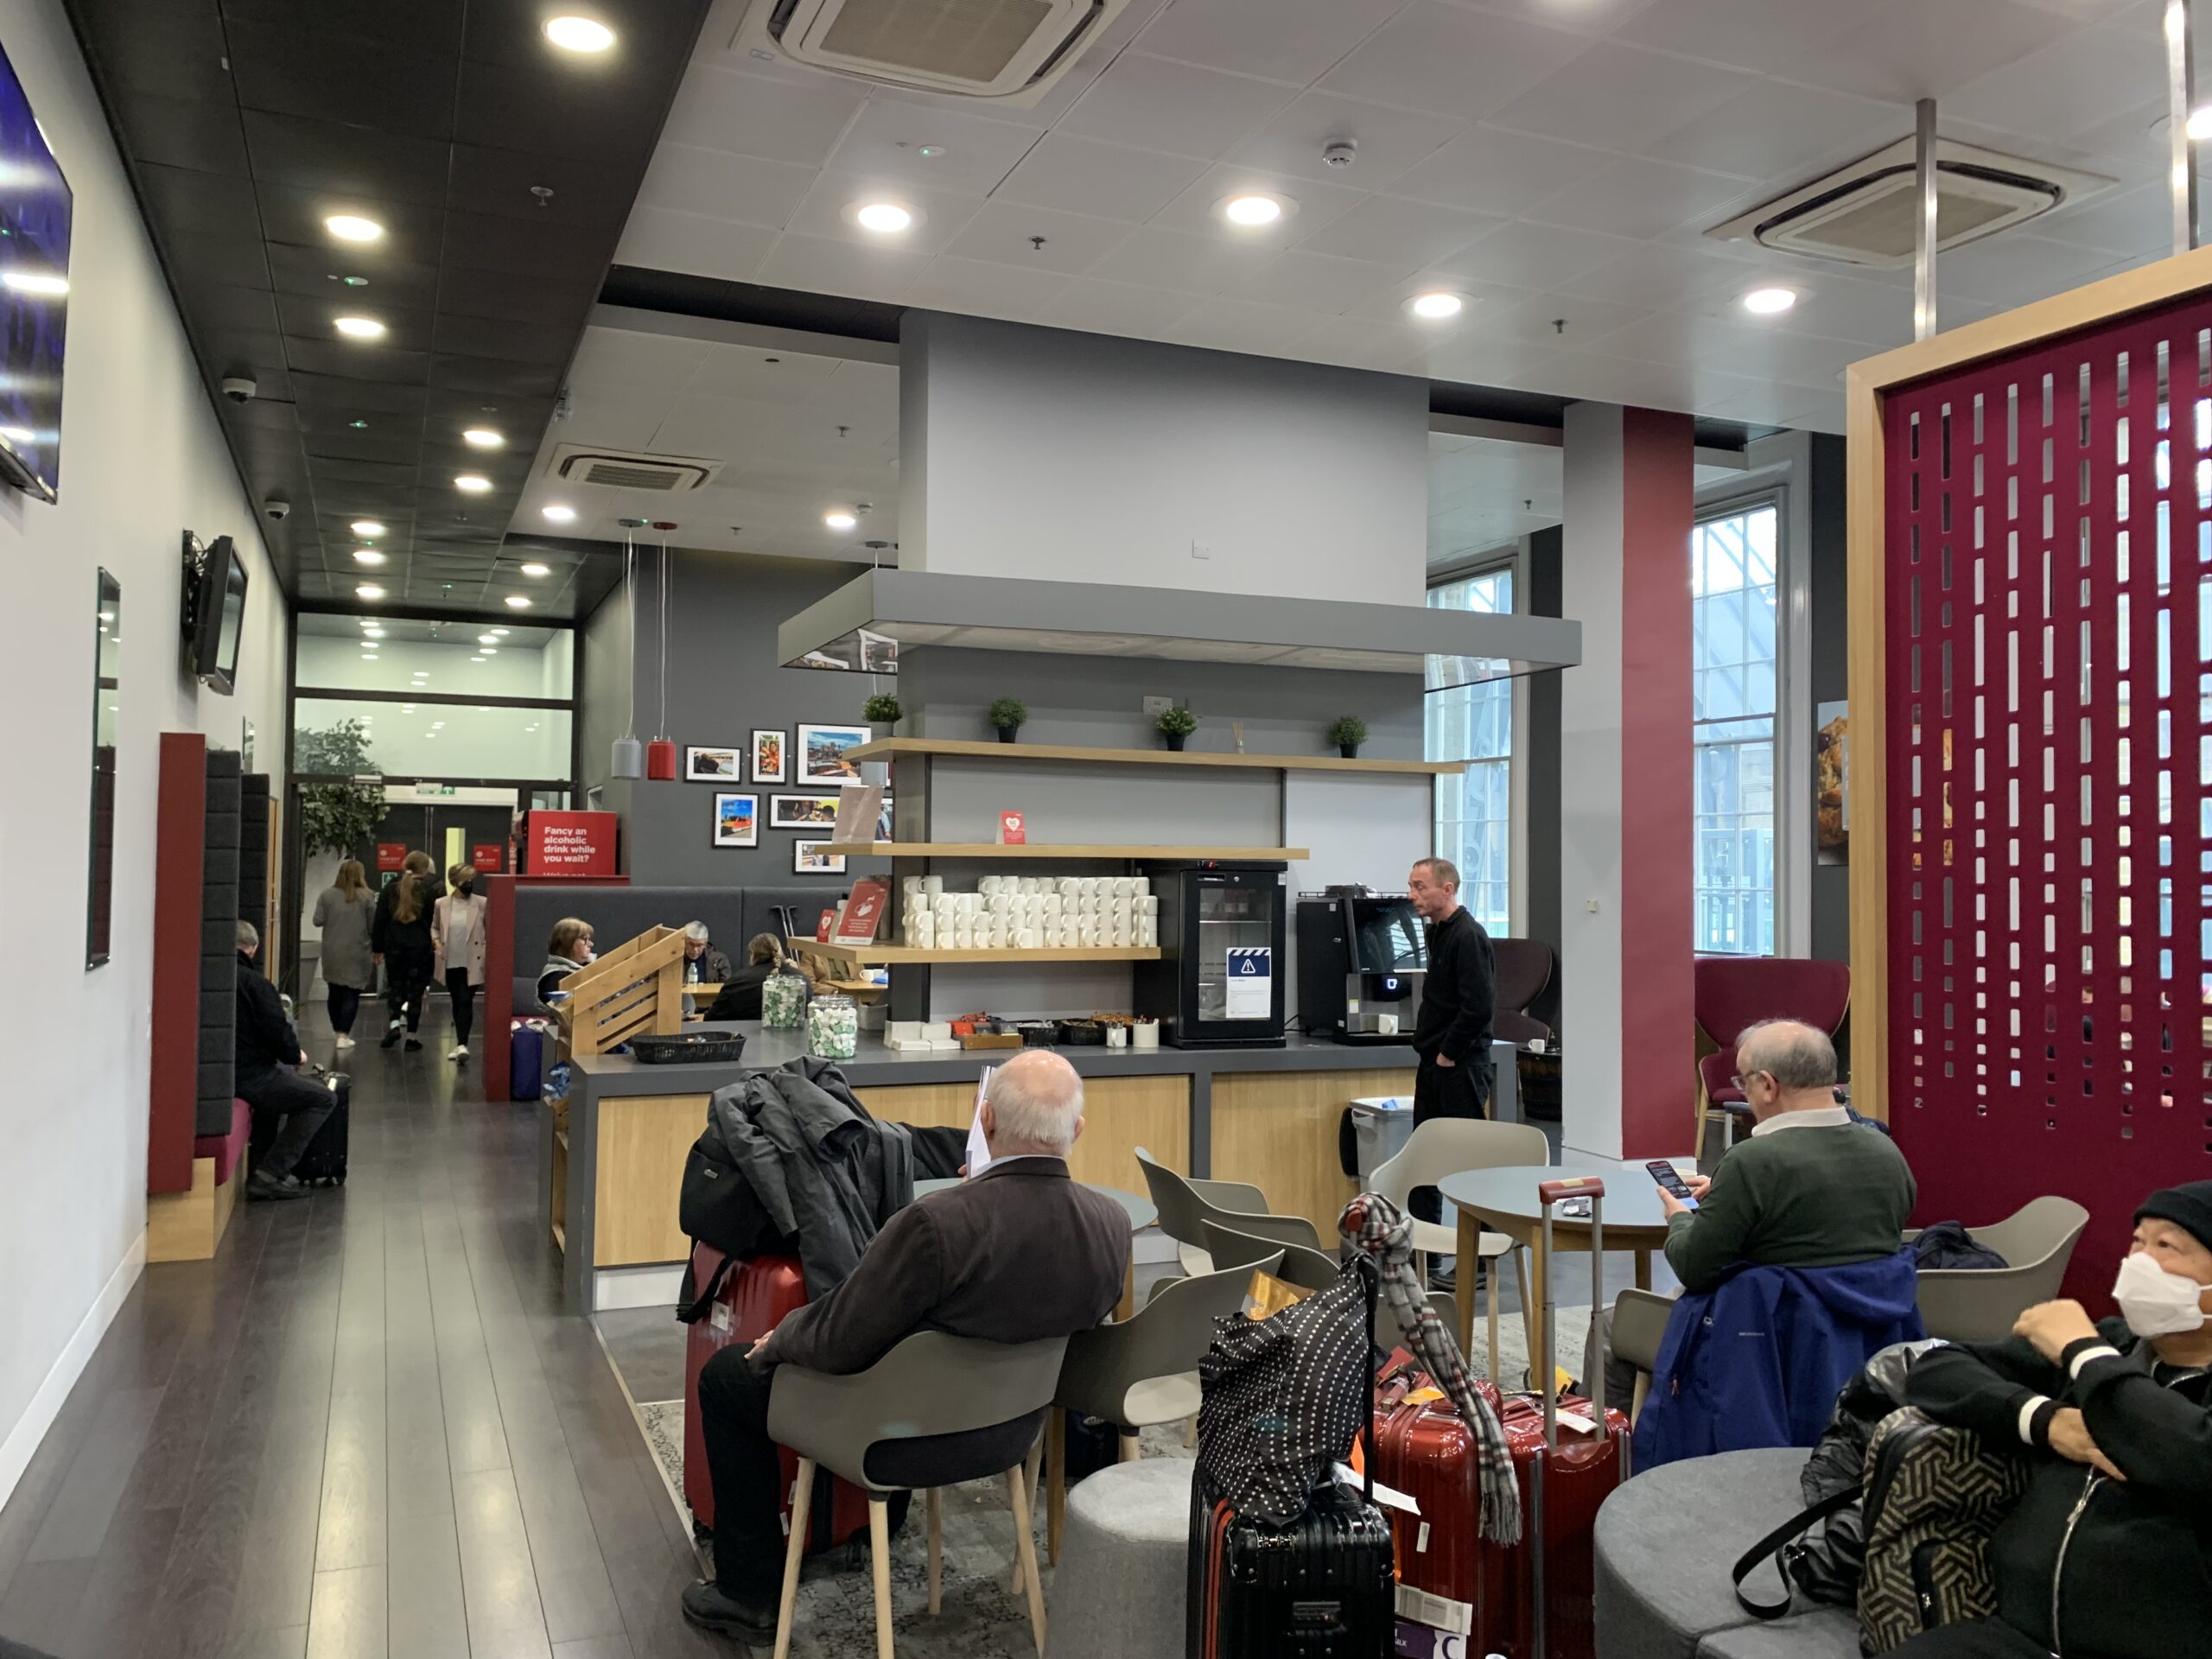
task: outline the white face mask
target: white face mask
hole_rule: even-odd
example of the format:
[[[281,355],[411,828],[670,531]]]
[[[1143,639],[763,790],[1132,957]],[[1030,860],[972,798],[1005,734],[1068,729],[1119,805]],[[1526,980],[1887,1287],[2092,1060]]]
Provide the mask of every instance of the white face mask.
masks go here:
[[[2123,1260],[2113,1294],[2131,1331],[2144,1338],[2197,1332],[2207,1323],[2201,1304],[2201,1294],[2206,1287],[2196,1281],[2162,1268],[2148,1253],[2138,1252]]]

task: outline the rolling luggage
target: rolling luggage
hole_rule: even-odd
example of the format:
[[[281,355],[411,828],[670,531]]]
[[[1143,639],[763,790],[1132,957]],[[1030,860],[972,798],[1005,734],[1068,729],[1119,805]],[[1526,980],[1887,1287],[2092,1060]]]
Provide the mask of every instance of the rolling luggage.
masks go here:
[[[1397,1617],[1462,1637],[1473,1630],[1475,1606],[1484,1599],[1484,1574],[1496,1576],[1505,1552],[1479,1538],[1481,1491],[1474,1434],[1452,1404],[1414,1374],[1414,1399],[1392,1380],[1399,1368],[1394,1363],[1383,1371],[1374,1461],[1376,1479],[1414,1498],[1419,1515],[1394,1508],[1387,1512],[1393,1529],[1397,1571]],[[1509,1425],[1495,1387],[1487,1379],[1476,1378],[1475,1388]]]
[[[537,1027],[527,1020],[511,1020],[509,1099],[518,1102],[538,1100],[543,1088],[542,1059],[545,1039]]]
[[[345,1072],[323,1072],[319,1068],[302,1067],[302,1075],[314,1077],[328,1087],[334,1096],[334,1108],[290,1173],[299,1180],[308,1185],[337,1185],[345,1184],[347,1169],[351,1077]],[[256,1111],[249,1145],[251,1160],[256,1168],[278,1132],[278,1121],[269,1115]]]
[[[708,1245],[695,1243],[683,1298],[683,1314],[694,1315],[687,1329],[683,1471],[684,1496],[701,1537],[711,1535],[715,1516],[714,1494],[698,1403],[698,1379],[708,1360],[728,1346],[747,1347],[806,1300],[803,1268],[797,1256],[761,1256],[735,1262]],[[866,1533],[869,1525],[866,1492],[824,1471],[818,1471],[805,1552],[817,1553]],[[784,1528],[788,1534],[798,1461],[796,1452],[779,1447]]]

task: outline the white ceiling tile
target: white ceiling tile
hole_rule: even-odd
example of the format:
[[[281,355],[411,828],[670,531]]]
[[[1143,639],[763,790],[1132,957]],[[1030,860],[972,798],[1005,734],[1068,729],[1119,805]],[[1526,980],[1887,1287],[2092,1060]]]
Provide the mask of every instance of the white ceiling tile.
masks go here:
[[[837,238],[785,233],[762,263],[755,279],[764,283],[811,292],[896,302],[928,262],[922,253],[873,247]]]
[[[851,124],[827,164],[832,169],[925,189],[987,196],[1039,139],[1034,130],[972,115],[960,115],[909,103],[872,99]],[[937,148],[944,153],[927,158],[919,153],[925,148]]]
[[[864,98],[856,87],[828,77],[813,77],[800,85],[696,65],[683,78],[662,136],[665,142],[688,144],[817,167],[825,161]]]
[[[1805,295],[1797,309],[1803,314],[1801,327],[1823,336],[1878,349],[1908,343],[1912,338],[1913,297],[1910,272],[1847,275],[1831,266],[1827,271],[1809,279],[1793,280]]]
[[[1481,212],[1515,215],[1530,209],[1557,191],[1600,168],[1614,159],[1610,152],[1482,126],[1457,137],[1389,184],[1387,194]]]
[[[1195,235],[1147,226],[1138,229],[1087,274],[1111,282],[1127,282],[1209,296],[1249,280],[1276,256],[1268,248],[1231,242],[1222,237]]]
[[[2081,207],[2063,207],[2034,221],[2032,234],[2054,240],[2109,250],[2115,257],[2171,249],[2171,192],[2163,181],[2104,194]],[[2200,198],[2207,194],[2200,183]]]
[[[995,200],[1135,222],[1147,220],[1189,185],[1205,168],[1198,160],[1055,133],[1046,135],[994,194]]]
[[[1278,305],[1293,306],[1327,315],[1344,311],[1408,276],[1406,266],[1293,251],[1281,255],[1249,280],[1230,290],[1230,297]]]
[[[2157,98],[2164,85],[2164,53],[2158,41],[2118,31],[2093,29],[2072,35],[1975,79],[1945,96],[1940,115],[1999,128],[2065,135],[2094,124],[2115,108],[2132,107]]]
[[[2114,251],[2053,241],[2017,232],[1942,252],[1938,260],[1938,289],[2010,307],[2025,303],[2073,288],[2110,268],[2124,256]]]
[[[1227,238],[1241,244],[1280,249],[1300,244],[1369,198],[1364,192],[1349,186],[1269,174],[1253,167],[1224,164],[1208,169],[1147,222],[1156,227]],[[1259,226],[1235,226],[1215,215],[1214,207],[1226,199],[1247,194],[1267,194],[1287,199],[1295,207],[1274,223]]]
[[[1220,70],[1306,86],[1319,77],[1388,17],[1396,0],[1348,5],[1342,0],[1179,0],[1156,16],[1138,38],[1143,52]]]
[[[619,264],[736,281],[749,281],[777,239],[778,232],[762,226],[733,224],[728,220],[641,206],[632,211],[615,255]]]
[[[1163,332],[1202,302],[1193,294],[1126,283],[1103,281],[1086,276],[1074,280],[1047,306],[1044,320],[1055,326],[1144,338]]]
[[[596,387],[650,391],[664,400],[683,389],[702,364],[704,353],[700,341],[601,327],[587,327],[569,372],[570,381]]]
[[[1802,79],[1815,66],[1811,49],[1833,38],[1846,18],[1866,11],[1862,0],[1846,5],[1836,0],[1663,0],[1641,10],[1618,29],[1614,38],[1714,62]]]
[[[989,260],[963,258],[949,254],[938,257],[906,289],[904,304],[1020,321],[1038,321],[1046,306],[1071,280],[1066,273],[1050,270],[1027,269]]]
[[[1862,354],[1857,347],[1840,341],[1817,339],[1768,327],[1746,316],[1742,321],[1661,314],[1583,341],[1585,347],[1599,354],[1683,366],[1718,364],[1751,378],[1773,378],[1820,385],[1834,385],[1846,367]]]
[[[942,251],[982,207],[980,198],[921,189],[895,181],[823,171],[789,219],[787,229],[802,235],[846,240],[893,252],[929,255]],[[854,204],[881,199],[898,202],[921,214],[920,222],[894,236],[877,235],[846,220],[846,210]]]
[[[1910,131],[1913,117],[1906,106],[1764,79],[1664,136],[1648,152],[1651,157],[1737,175],[1778,181],[1854,160]]]
[[[684,390],[689,395],[748,402],[774,407],[791,403],[820,401],[834,380],[839,359],[720,343],[702,343],[701,364]]]
[[[1055,130],[1145,146],[1199,157],[1218,156],[1293,99],[1296,90],[1272,82],[1233,75],[1134,53],[1124,54],[1097,79]]]
[[[1608,41],[1596,43],[1556,73],[1530,86],[1495,117],[1498,124],[1519,130],[1600,146],[1633,155],[1643,152],[1662,135],[1726,100],[1750,85],[1752,78],[1742,72]]]
[[[1480,119],[1588,48],[1586,37],[1446,5],[1440,0],[1415,0],[1319,80],[1320,90],[1469,119]]]
[[[1607,333],[1654,315],[1647,308],[1545,293],[1477,307],[1464,334],[1490,342],[1521,344],[1555,353],[1595,340]]]
[[[1928,95],[1940,99],[1940,117],[1968,117],[1968,110],[1952,108],[1955,96],[1977,77],[2025,58],[2069,33],[2064,19],[2012,0],[1888,0],[1870,16],[1852,20],[1788,74],[1828,87],[1904,103]],[[2056,133],[2069,130],[2033,105],[2000,106],[2016,125]],[[2060,49],[2070,57],[2087,37],[2075,37]]]
[[[1311,313],[1286,308],[1218,297],[1206,301],[1165,332],[1164,339],[1215,350],[1281,356],[1316,328],[1320,321]]]
[[[949,246],[947,252],[966,258],[994,260],[1019,267],[1076,274],[1085,270],[1129,235],[1132,226],[1121,221],[1062,213],[1001,201],[988,202]],[[1043,238],[1042,246],[1032,245],[1034,238]]]
[[[1458,118],[1405,110],[1320,92],[1307,92],[1266,123],[1232,151],[1229,159],[1283,175],[1348,185],[1368,190],[1379,190],[1468,128]],[[1322,156],[1325,147],[1342,139],[1357,144],[1356,158],[1349,167],[1332,167]]]
[[[1450,0],[1455,5],[1594,35],[1611,34],[1653,3],[1653,0]]]
[[[1500,287],[1446,274],[1432,268],[1425,268],[1348,308],[1349,314],[1373,320],[1406,324],[1421,339],[1435,342],[1482,326],[1485,321],[1533,298],[1526,290]],[[1407,310],[1408,302],[1421,294],[1445,289],[1459,296],[1465,303],[1461,312],[1445,319],[1417,318]]]
[[[1723,210],[1744,197],[1763,193],[1741,179],[1637,156],[1624,158],[1562,190],[1531,212],[1548,223],[1646,238],[1694,220],[1700,230],[1729,217]]]
[[[1475,281],[1532,289],[1547,289],[1595,270],[1635,251],[1641,245],[1628,238],[1518,220],[1503,226],[1434,264],[1440,272]]]
[[[1325,320],[1300,343],[1299,355],[1309,360],[1389,372],[1424,372],[1408,365],[1423,363],[1433,343],[1408,320],[1393,322],[1346,315]]]
[[[817,169],[796,163],[771,162],[699,147],[664,143],[656,149],[637,199],[641,206],[709,216],[745,224],[781,228],[798,207],[817,175]]]
[[[1464,247],[1498,223],[1495,217],[1389,197],[1371,196],[1298,243],[1305,251],[1418,266],[1436,262]]]
[[[2162,28],[2164,0],[2027,0],[2035,9],[2050,11],[2075,24],[2104,22],[2113,28],[2131,29],[2139,33],[2158,34]]]
[[[1713,293],[1732,291],[1745,284],[1745,265],[1739,260],[1731,259],[1709,245],[1683,248],[1652,245],[1605,267],[1561,285],[1562,295],[1644,308],[1691,309]]]

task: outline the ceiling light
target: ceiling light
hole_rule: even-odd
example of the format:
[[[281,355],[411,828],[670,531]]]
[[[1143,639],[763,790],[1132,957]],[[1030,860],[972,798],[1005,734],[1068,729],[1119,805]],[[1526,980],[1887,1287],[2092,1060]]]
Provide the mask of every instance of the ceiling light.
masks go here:
[[[505,597],[504,603],[509,607],[517,609],[525,609],[531,607],[532,601],[526,596],[519,594],[512,594]]]
[[[504,447],[505,440],[503,435],[495,429],[486,428],[470,428],[462,432],[464,442],[473,447],[482,448],[499,448]]]
[[[454,482],[455,487],[467,493],[482,493],[490,491],[493,486],[488,479],[478,474],[462,474],[455,476]]]
[[[2192,111],[2186,122],[2185,131],[2190,139],[2201,142],[2212,137],[2212,105],[2207,105]]]
[[[1417,318],[1427,321],[1441,321],[1459,315],[1465,307],[1462,296],[1449,291],[1435,290],[1416,295],[1406,302],[1405,309]]]
[[[35,434],[31,429],[16,426],[0,427],[0,436],[16,443],[29,443],[35,441]]]
[[[497,654],[497,646],[483,645],[479,647],[484,656]],[[480,657],[478,660],[481,660]]]
[[[381,628],[372,627],[364,629],[363,633],[365,639],[380,640],[386,637],[386,631]]]
[[[888,236],[904,233],[919,223],[921,216],[918,211],[904,203],[885,200],[871,200],[854,202],[845,209],[845,216],[849,222],[873,234]]]
[[[415,711],[415,705],[402,705],[400,712],[411,714]]]
[[[371,662],[378,661],[378,658],[377,653],[373,652],[363,652],[361,660]]]
[[[363,564],[373,566],[385,564],[387,556],[381,551],[370,548],[359,548],[353,550],[353,556],[355,561]]]
[[[836,531],[849,531],[855,527],[858,522],[856,515],[849,510],[839,508],[831,510],[824,513],[824,522],[827,526]]]
[[[477,639],[478,644],[486,645],[496,644],[496,636],[489,632],[478,635]]]
[[[367,600],[376,600],[384,597],[385,590],[380,586],[365,583],[357,586],[356,592],[359,597]]]
[[[487,631],[494,637],[505,637],[510,633],[511,630],[505,626],[495,626]]]
[[[473,663],[481,663],[486,659],[480,655],[472,656],[469,660]]]
[[[595,20],[575,16],[562,16],[549,19],[543,26],[543,34],[551,43],[565,50],[581,53],[596,53],[610,48],[615,38],[612,30]]]
[[[541,578],[551,575],[550,566],[539,562],[531,562],[521,564],[519,569],[524,575],[535,578]]]
[[[433,729],[442,729],[447,722],[442,720],[433,722]]]
[[[16,270],[0,271],[0,282],[13,290],[35,296],[59,297],[67,295],[70,285],[65,276],[51,273]]]
[[[1787,312],[1794,307],[1799,298],[1796,291],[1788,287],[1760,287],[1743,296],[1742,303],[1746,310],[1759,315],[1772,315]]]
[[[1243,192],[1216,202],[1213,212],[1232,226],[1243,229],[1258,228],[1274,224],[1295,213],[1298,206],[1292,199],[1270,193]]]
[[[349,214],[338,214],[327,217],[325,221],[326,228],[330,234],[341,240],[359,243],[373,242],[381,238],[385,233],[383,226],[375,221],[362,216]]]
[[[363,340],[372,340],[383,337],[388,330],[382,321],[368,317],[348,315],[335,318],[334,325],[339,333],[349,338]]]
[[[353,534],[367,538],[372,538],[386,534],[387,527],[380,522],[371,519],[353,521],[349,528]]]
[[[577,515],[573,508],[561,504],[550,504],[542,508],[542,516],[549,521],[558,524],[565,524],[572,522]]]

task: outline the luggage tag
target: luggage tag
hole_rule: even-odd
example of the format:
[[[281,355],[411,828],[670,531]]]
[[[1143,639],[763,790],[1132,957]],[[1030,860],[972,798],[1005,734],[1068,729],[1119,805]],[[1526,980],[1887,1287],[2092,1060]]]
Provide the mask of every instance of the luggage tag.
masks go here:
[[[732,1329],[734,1321],[731,1309],[728,1304],[718,1300],[712,1305],[709,1319],[710,1330],[718,1335],[727,1337]]]
[[[1379,1506],[1393,1508],[1418,1517],[1421,1512],[1417,1500],[1409,1495],[1401,1492],[1378,1481],[1373,1484],[1372,1501]],[[1339,1461],[1333,1467],[1334,1478],[1344,1485],[1357,1489],[1362,1484],[1362,1474],[1347,1463]]]

